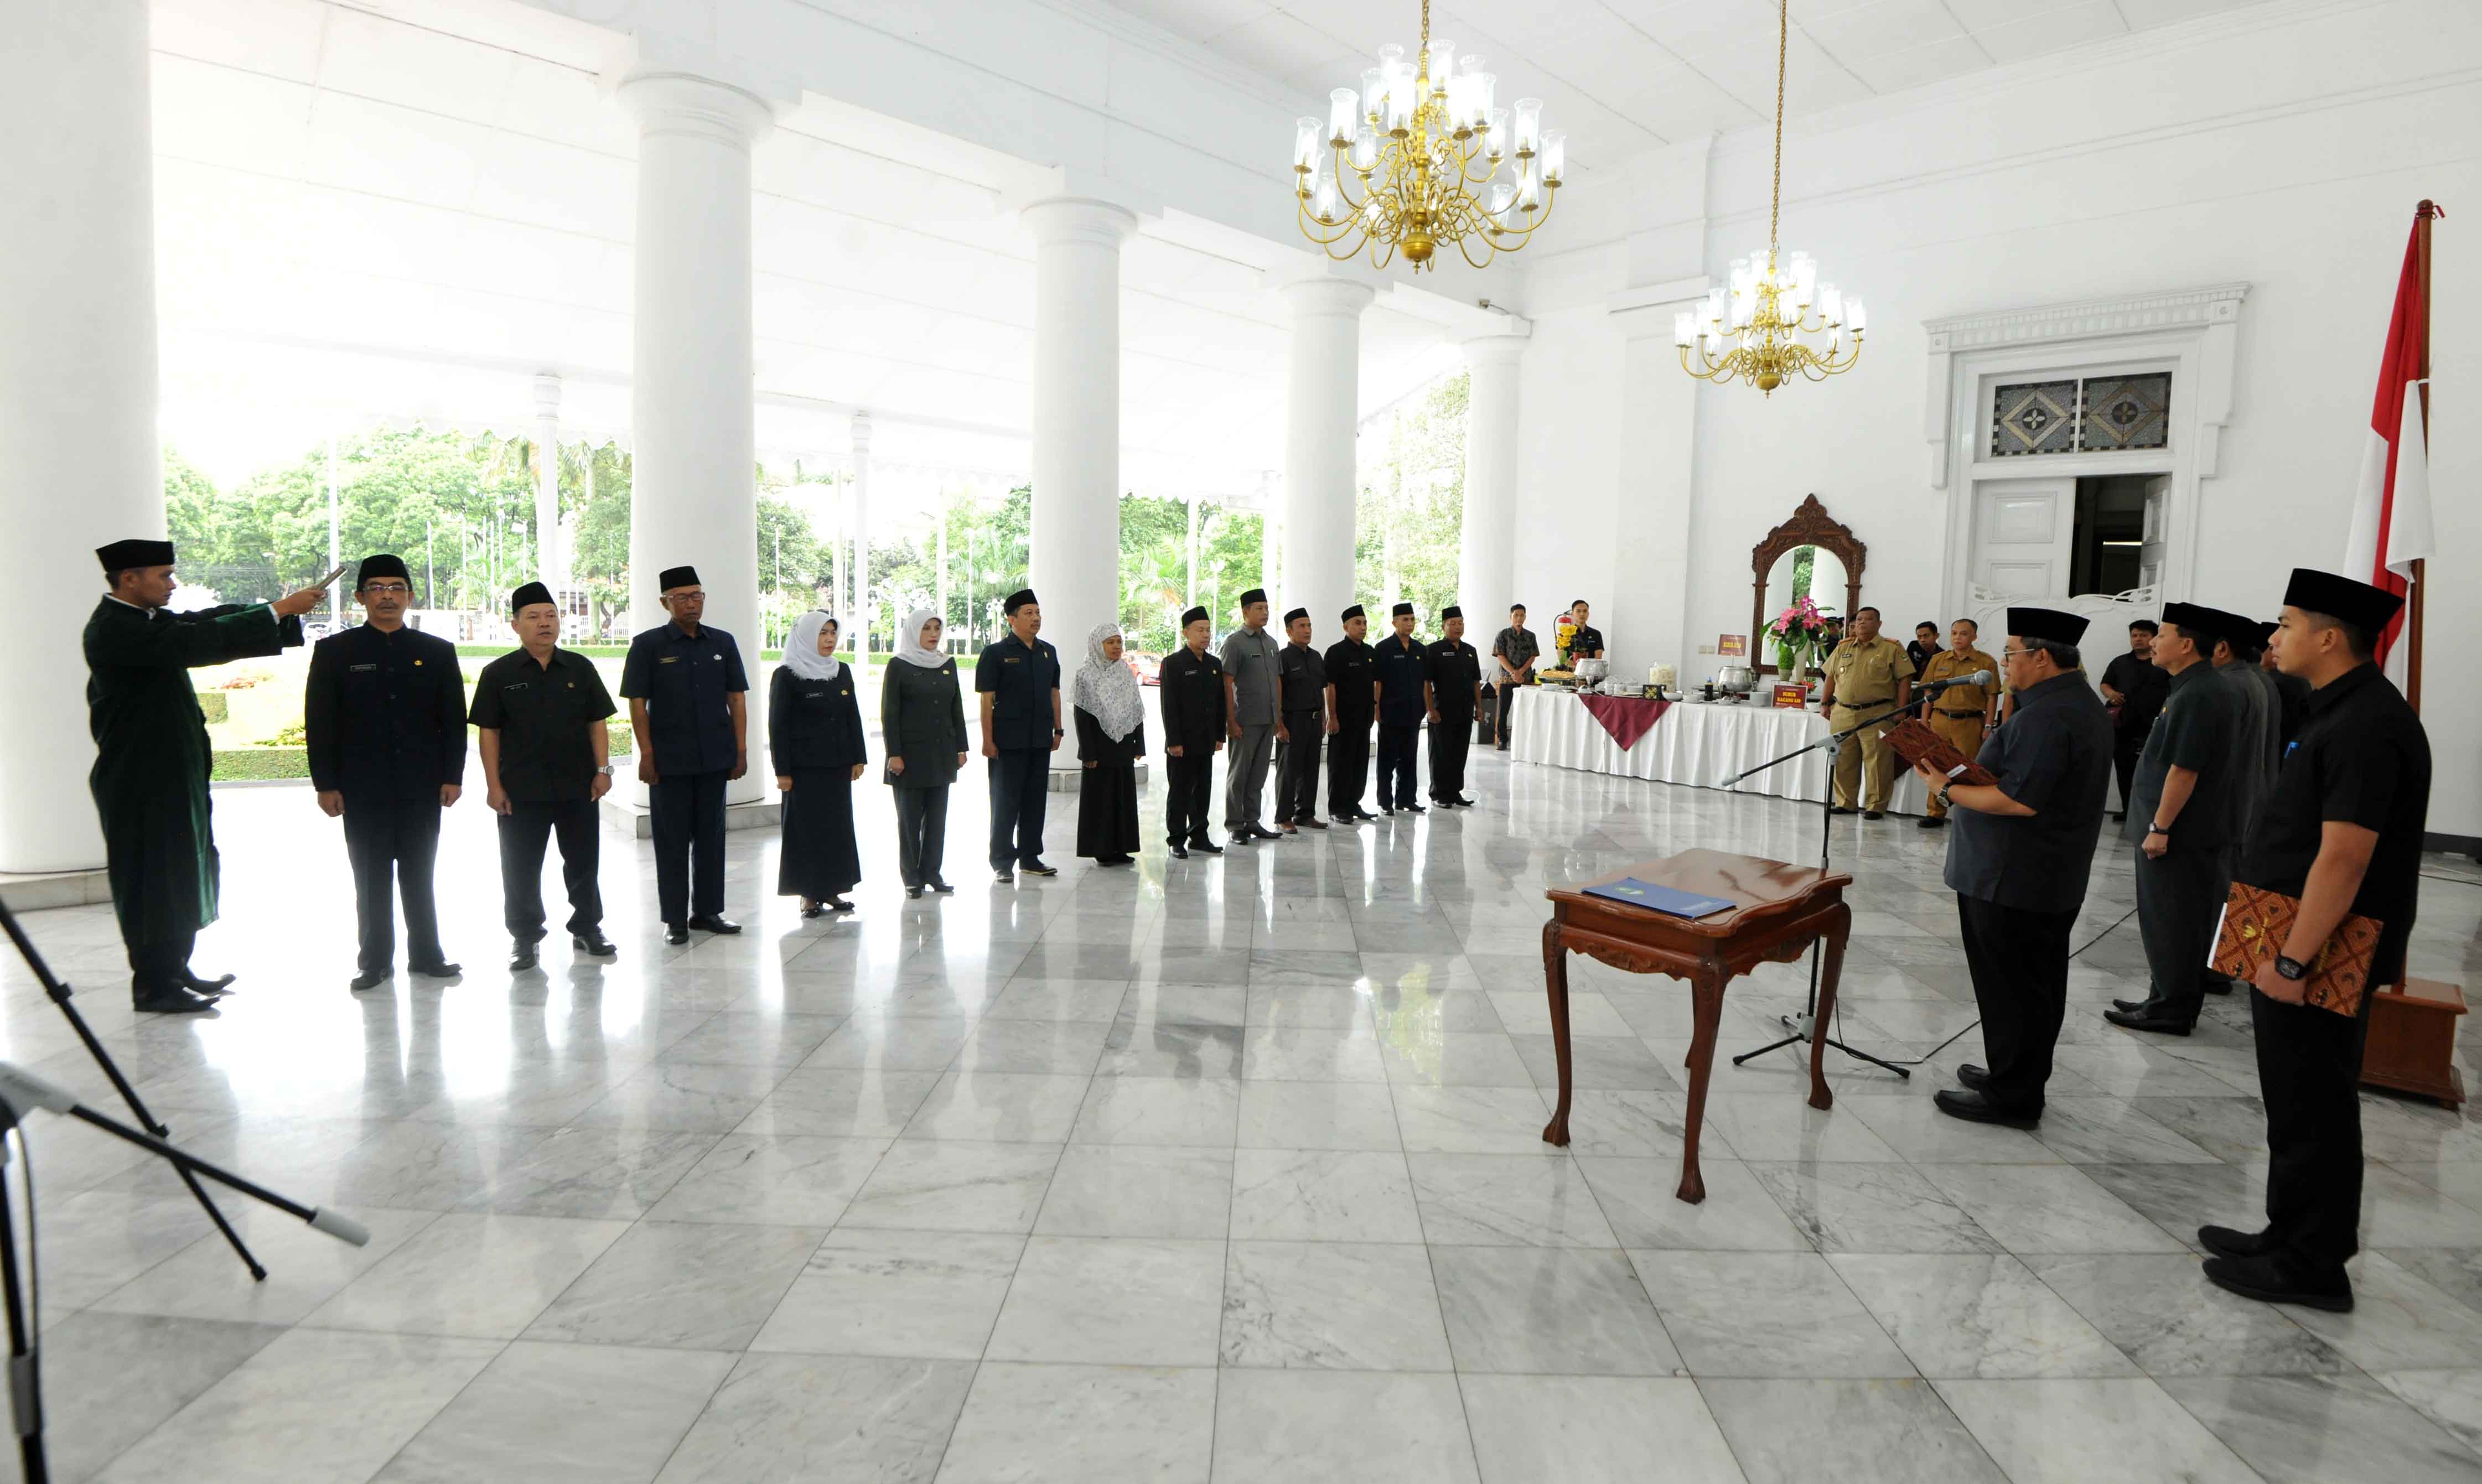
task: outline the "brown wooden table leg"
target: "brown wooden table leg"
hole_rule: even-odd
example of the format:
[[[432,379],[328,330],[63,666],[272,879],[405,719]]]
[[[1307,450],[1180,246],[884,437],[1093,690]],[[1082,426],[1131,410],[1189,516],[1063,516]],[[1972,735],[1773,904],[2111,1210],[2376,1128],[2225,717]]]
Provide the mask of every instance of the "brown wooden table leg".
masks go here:
[[[1833,1106],[1833,1096],[1823,1073],[1823,1053],[1835,1003],[1835,997],[1851,924],[1851,910],[1839,903],[1824,934],[1826,941],[1810,1049],[1811,1107],[1824,1110]]]
[[[1561,925],[1556,917],[1545,924],[1543,935],[1546,994],[1557,1071],[1558,1094],[1556,1108],[1542,1136],[1545,1141],[1566,1148],[1571,1142],[1568,1124],[1571,1101],[1571,1052],[1570,1031],[1567,953],[1561,940]]]
[[[1694,1030],[1688,1060],[1690,1079],[1684,1121],[1684,1144],[1681,1180],[1677,1198],[1690,1204],[1703,1203],[1705,1193],[1698,1158],[1703,1107],[1720,1023],[1720,1010],[1727,977],[1721,966],[1711,960],[1702,965],[1693,979]]]

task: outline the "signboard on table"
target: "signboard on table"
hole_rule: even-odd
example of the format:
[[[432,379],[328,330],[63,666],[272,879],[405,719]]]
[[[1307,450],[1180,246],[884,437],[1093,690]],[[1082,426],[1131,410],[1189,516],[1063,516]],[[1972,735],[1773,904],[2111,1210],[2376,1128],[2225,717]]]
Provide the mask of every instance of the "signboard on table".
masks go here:
[[[1719,655],[1736,657],[1745,656],[1747,652],[1746,636],[1738,634],[1719,634],[1718,651]]]
[[[1809,702],[1808,686],[1792,683],[1779,683],[1773,686],[1772,707],[1779,709],[1805,709]]]

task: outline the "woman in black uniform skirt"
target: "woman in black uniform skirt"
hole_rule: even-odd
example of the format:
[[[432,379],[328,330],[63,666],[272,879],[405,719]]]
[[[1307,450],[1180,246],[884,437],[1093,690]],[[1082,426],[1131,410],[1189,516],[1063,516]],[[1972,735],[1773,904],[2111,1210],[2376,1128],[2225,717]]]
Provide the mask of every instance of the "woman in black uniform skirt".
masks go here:
[[[925,888],[943,895],[955,890],[941,876],[949,791],[969,755],[956,659],[940,651],[942,620],[929,608],[917,608],[907,615],[893,658],[883,676],[882,702],[885,779],[893,793],[899,834],[900,865],[909,898],[919,898]]]
[[[1081,783],[1076,853],[1109,868],[1131,864],[1140,841],[1134,764],[1144,754],[1143,704],[1136,678],[1122,659],[1123,639],[1117,623],[1098,624],[1089,636],[1087,661],[1074,677],[1074,720],[1084,775]]]
[[[770,750],[782,801],[779,892],[802,897],[804,917],[854,910],[844,895],[860,878],[853,827],[851,786],[863,774],[867,751],[851,671],[833,656],[840,625],[827,613],[813,610],[796,622],[771,683],[768,718]]]

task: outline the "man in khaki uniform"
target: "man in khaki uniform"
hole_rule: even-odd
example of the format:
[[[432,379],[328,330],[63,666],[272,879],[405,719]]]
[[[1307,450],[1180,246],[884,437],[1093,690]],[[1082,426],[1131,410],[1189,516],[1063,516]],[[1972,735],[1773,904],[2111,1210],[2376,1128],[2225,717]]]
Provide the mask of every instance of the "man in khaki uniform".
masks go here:
[[[1926,723],[1939,735],[1969,759],[1976,757],[1987,730],[1994,725],[2000,690],[1995,680],[1992,686],[1958,685],[1939,694],[1930,702]],[[1995,678],[1998,663],[1978,648],[1978,625],[1971,620],[1958,620],[1948,627],[1949,647],[1931,658],[1918,677],[1923,685],[1989,671]],[[1917,823],[1920,829],[1944,828],[1947,809],[1935,794],[1930,801],[1929,814]]]
[[[1855,612],[1846,636],[1826,661],[1823,709],[1833,729],[1840,733],[1868,716],[1910,702],[1914,668],[1901,644],[1880,637],[1880,613],[1866,605]],[[1856,788],[1866,764],[1868,783],[1862,806],[1865,819],[1882,819],[1891,789],[1895,756],[1883,735],[1895,719],[1892,712],[1845,742],[1837,752],[1834,778],[1835,813],[1854,813]]]

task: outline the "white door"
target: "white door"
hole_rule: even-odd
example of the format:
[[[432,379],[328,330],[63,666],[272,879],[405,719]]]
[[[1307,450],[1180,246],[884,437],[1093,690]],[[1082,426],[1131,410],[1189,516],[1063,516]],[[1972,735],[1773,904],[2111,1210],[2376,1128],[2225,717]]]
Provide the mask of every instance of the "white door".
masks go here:
[[[2144,527],[2139,555],[2140,563],[2138,584],[2142,587],[2159,587],[2165,560],[2171,475],[2165,474],[2149,479],[2145,491]]]
[[[2014,597],[2048,597],[2065,596],[2069,589],[2075,511],[2075,483],[2072,477],[1978,481],[1976,487],[1973,561],[1974,581],[1991,590]]]

